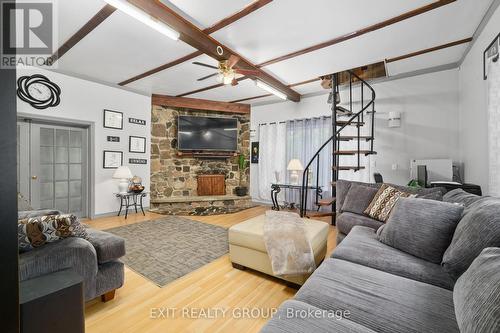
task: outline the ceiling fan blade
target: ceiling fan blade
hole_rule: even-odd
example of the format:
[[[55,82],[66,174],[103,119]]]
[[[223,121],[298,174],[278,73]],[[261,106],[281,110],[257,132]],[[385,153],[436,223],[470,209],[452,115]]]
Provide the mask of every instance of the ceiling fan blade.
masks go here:
[[[247,76],[259,76],[260,74],[260,72],[256,70],[252,70],[238,69],[234,69],[235,73]]]
[[[212,65],[206,64],[199,62],[193,62],[192,64],[198,65],[201,66],[210,68],[214,69],[218,69],[218,67]]]
[[[233,55],[231,55],[228,60],[228,67],[231,68],[232,68],[239,62],[240,58],[240,57]]]
[[[202,81],[209,78],[213,77],[219,74],[220,73],[214,73],[209,75],[198,79],[197,81]]]

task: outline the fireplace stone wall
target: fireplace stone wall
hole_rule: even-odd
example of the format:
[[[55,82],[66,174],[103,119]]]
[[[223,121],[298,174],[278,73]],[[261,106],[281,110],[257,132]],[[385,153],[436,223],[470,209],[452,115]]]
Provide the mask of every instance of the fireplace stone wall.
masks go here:
[[[199,208],[200,203],[196,204],[191,204],[197,195],[197,175],[202,174],[220,174],[225,175],[226,194],[231,197],[235,197],[235,189],[239,184],[239,172],[236,158],[218,159],[179,156],[177,148],[177,116],[182,115],[207,116],[214,117],[233,117],[238,119],[238,151],[244,154],[249,161],[250,148],[250,114],[232,114],[220,112],[187,109],[163,106],[153,106],[152,110],[151,125],[151,183],[150,187],[151,195],[151,208],[159,212],[176,213],[175,205],[178,204],[184,214],[189,214],[189,205],[193,206],[193,214],[197,215],[204,214]],[[222,207],[218,206],[217,213],[224,213],[226,206],[228,212],[236,210],[227,202]],[[249,167],[244,170],[243,181],[247,186],[250,182],[249,173]],[[202,200],[204,206],[211,201]],[[240,198],[245,201],[250,198]],[[185,197],[185,202],[181,199]]]

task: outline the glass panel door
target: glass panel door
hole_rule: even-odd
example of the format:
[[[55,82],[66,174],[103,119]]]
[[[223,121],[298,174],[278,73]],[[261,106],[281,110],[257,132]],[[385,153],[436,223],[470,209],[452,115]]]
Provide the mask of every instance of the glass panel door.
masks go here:
[[[32,172],[31,181],[31,202],[34,208],[45,209],[55,208],[63,212],[71,213],[82,217],[87,215],[87,204],[86,200],[87,190],[87,167],[86,163],[87,149],[86,145],[87,137],[86,129],[36,124],[33,124],[31,134],[31,166]]]

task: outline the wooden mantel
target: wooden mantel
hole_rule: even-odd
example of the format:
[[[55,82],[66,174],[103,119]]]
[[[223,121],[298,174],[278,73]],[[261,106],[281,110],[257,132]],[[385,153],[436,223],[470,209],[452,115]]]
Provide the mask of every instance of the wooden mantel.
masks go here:
[[[152,105],[178,107],[194,109],[201,110],[214,111],[218,111],[232,113],[237,113],[246,114],[250,113],[251,108],[249,104],[223,102],[201,99],[182,97],[177,97],[165,95],[152,94]]]

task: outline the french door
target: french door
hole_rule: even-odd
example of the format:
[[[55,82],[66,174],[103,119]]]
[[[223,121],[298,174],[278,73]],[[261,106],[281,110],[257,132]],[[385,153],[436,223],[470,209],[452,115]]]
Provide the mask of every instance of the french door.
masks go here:
[[[66,213],[71,213],[81,217],[88,216],[88,133],[86,128],[19,122],[18,127],[18,189],[25,198],[29,198],[31,206],[35,209],[56,209]]]

